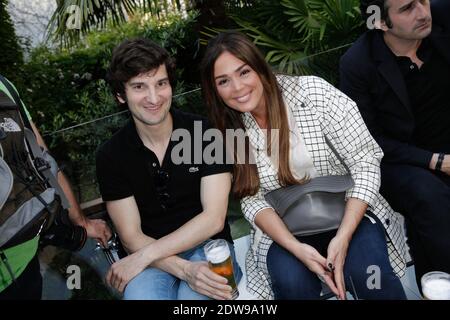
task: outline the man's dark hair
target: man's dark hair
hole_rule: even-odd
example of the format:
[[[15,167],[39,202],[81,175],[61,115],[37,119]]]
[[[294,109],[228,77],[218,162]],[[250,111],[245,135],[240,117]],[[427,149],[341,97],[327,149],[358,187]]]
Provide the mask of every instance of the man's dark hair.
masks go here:
[[[165,64],[170,83],[173,87],[175,78],[175,65],[174,61],[166,50],[148,39],[144,38],[135,38],[137,39],[126,40],[119,44],[113,51],[111,62],[108,70],[106,78],[115,97],[118,95],[125,99],[125,83],[135,76],[158,68],[160,65]]]
[[[386,24],[387,28],[392,28],[392,23],[389,17],[388,13],[388,9],[387,0],[360,0],[360,9],[362,17],[365,23],[370,16],[367,12],[367,8],[370,6],[374,5],[380,8],[381,17],[380,17]]]

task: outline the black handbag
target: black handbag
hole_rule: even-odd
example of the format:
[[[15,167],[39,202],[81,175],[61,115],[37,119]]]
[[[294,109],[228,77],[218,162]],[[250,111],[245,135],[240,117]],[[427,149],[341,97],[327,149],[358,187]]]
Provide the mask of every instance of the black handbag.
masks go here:
[[[326,142],[336,156],[347,170],[347,175],[335,175],[323,176],[314,178],[303,184],[294,185],[277,189],[266,194],[265,199],[273,208],[281,218],[291,233],[297,236],[305,236],[312,235],[336,229],[338,229],[344,215],[346,202],[345,197],[346,191],[354,186],[354,182],[350,174],[350,170],[340,156],[326,137],[325,138]]]

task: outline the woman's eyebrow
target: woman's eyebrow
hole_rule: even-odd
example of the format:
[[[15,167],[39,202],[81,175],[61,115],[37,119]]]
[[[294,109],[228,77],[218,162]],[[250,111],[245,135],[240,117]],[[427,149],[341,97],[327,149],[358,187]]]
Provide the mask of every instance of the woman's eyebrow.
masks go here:
[[[248,65],[245,63],[244,63],[235,70],[234,71],[234,72],[238,72],[239,71],[246,66]],[[216,79],[223,77],[226,77],[226,75],[219,75],[214,78]]]

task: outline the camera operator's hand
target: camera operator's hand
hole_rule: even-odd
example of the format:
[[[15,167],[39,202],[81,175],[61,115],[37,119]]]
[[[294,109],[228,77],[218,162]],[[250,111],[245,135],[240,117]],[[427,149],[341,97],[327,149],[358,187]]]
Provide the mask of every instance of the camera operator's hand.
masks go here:
[[[73,224],[81,226],[85,228],[88,236],[90,238],[96,239],[99,242],[106,248],[108,246],[107,242],[112,237],[112,233],[109,227],[106,222],[101,219],[88,219],[84,214],[78,202],[67,178],[60,170],[58,173],[58,182],[61,186],[70,204],[70,208],[68,210],[69,217]]]
[[[148,263],[144,256],[144,252],[140,250],[132,254],[127,256],[116,262],[112,265],[108,272],[106,276],[106,283],[120,292],[123,292],[125,288],[128,283],[148,266]]]
[[[112,237],[112,233],[109,227],[105,221],[101,219],[85,219],[85,222],[83,226],[86,229],[87,235],[90,238],[96,239],[97,241],[101,243],[105,249],[108,245],[108,240]]]

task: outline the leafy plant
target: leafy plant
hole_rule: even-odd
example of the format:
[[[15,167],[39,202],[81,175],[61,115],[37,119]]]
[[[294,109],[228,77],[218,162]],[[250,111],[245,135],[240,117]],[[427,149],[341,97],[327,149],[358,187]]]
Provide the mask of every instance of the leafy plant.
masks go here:
[[[256,44],[265,51],[267,61],[279,71],[287,73],[302,74],[310,73],[314,70],[321,70],[316,66],[322,63],[328,65],[329,60],[336,61],[335,57],[341,53],[340,48],[352,42],[362,31],[362,22],[359,15],[358,0],[283,0],[279,1],[265,0],[256,0],[251,7],[244,10],[231,10],[230,14],[240,30],[244,32],[252,38]],[[316,55],[321,52],[331,52],[337,48],[334,54],[329,53],[322,58]],[[334,72],[326,71],[329,76]],[[333,71],[337,73],[336,64]]]
[[[7,4],[8,0],[0,0],[0,53],[0,71],[3,75],[16,84],[18,79],[16,70],[22,65],[23,61],[23,51],[19,44],[19,40],[16,35],[13,24],[10,18],[9,14],[6,9]]]
[[[101,30],[106,28],[109,22],[116,26],[129,21],[140,12],[144,12],[159,18],[162,11],[166,15],[173,12],[178,12],[187,6],[184,0],[177,0],[175,1],[167,0],[160,1],[152,0],[62,0],[57,0],[57,7],[51,18],[48,26],[47,39],[61,44],[61,46],[70,47],[74,45],[82,38],[94,30]]]
[[[185,73],[191,74],[193,66],[184,61],[189,61],[196,49],[192,47],[196,37],[192,29],[197,17],[196,12],[190,12],[186,18],[171,13],[162,20],[138,14],[128,23],[116,26],[111,23],[102,32],[92,31],[77,45],[69,49],[39,47],[32,51],[28,61],[23,67],[21,72],[26,80],[18,84],[18,89],[34,120],[38,125],[57,160],[64,166],[64,170],[69,176],[82,202],[98,197],[95,175],[95,154],[96,148],[122,126],[128,115],[107,116],[122,111],[116,104],[104,79],[110,62],[113,48],[126,38],[146,37],[165,47],[178,61],[177,74],[178,81],[174,90],[174,95],[196,88],[195,84],[186,80]],[[183,96],[176,100],[176,106],[187,109],[202,108],[200,95],[194,99],[195,93],[190,98]],[[105,119],[92,122],[94,119]]]

